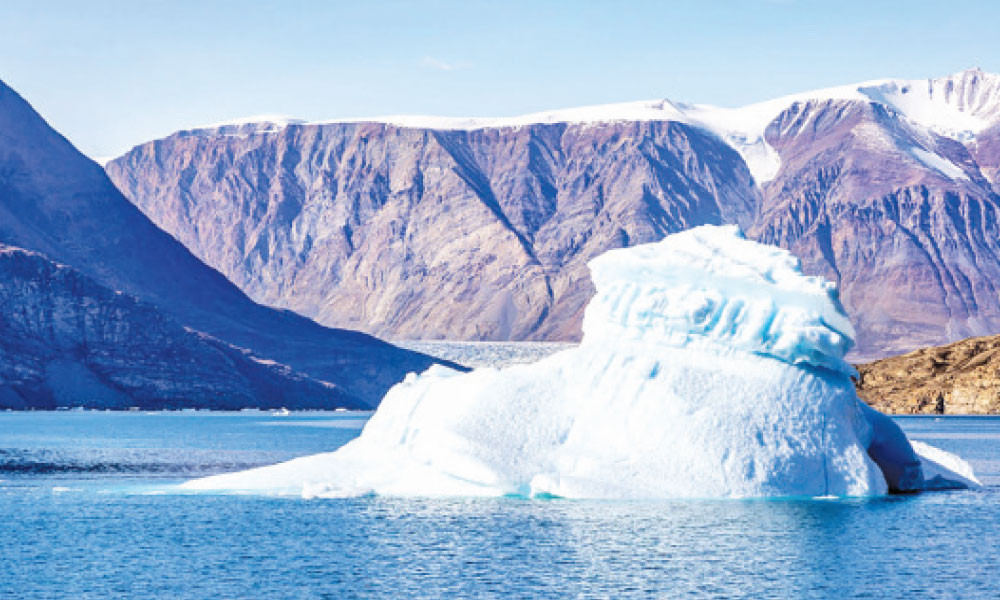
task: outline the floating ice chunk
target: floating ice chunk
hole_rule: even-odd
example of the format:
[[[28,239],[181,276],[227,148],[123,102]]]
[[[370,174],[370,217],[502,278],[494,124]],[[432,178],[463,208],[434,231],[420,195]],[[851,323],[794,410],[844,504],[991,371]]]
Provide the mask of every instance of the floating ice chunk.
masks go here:
[[[191,481],[184,487],[339,497],[364,494],[621,498],[808,496],[857,496],[974,484],[974,476],[959,458],[921,446],[919,456],[893,421],[860,403],[849,377],[854,371],[843,359],[854,333],[831,284],[801,274],[797,260],[785,251],[746,241],[735,227],[705,226],[669,237],[659,243],[609,252],[590,263],[597,292],[586,311],[583,343],[533,364],[461,373],[437,366],[392,388],[359,437],[337,451],[254,470]]]
[[[980,488],[982,484],[975,475],[969,464],[955,455],[925,443],[914,441],[910,443],[921,461],[924,480],[923,489],[961,489],[966,488],[975,489]]]

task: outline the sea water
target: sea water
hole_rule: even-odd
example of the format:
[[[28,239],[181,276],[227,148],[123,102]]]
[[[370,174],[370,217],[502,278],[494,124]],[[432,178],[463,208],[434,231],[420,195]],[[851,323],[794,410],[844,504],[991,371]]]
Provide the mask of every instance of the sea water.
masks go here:
[[[175,493],[173,485],[189,478],[251,467],[337,448],[358,435],[367,413],[149,413],[56,412],[0,414],[0,598],[590,598],[715,597],[792,598],[999,597],[1000,589],[1000,418],[910,417],[897,419],[910,437],[964,456],[985,484],[982,491],[941,492],[860,500],[599,502],[593,501],[498,499],[311,499],[243,495]]]

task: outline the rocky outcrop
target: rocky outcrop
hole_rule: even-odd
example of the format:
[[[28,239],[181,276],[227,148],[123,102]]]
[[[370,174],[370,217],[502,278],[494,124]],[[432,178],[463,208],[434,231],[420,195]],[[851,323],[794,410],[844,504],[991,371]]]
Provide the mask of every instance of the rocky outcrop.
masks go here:
[[[332,385],[307,378],[282,365],[263,360],[208,335],[186,329],[153,307],[125,294],[110,290],[66,266],[57,264],[38,254],[8,246],[0,246],[0,365],[0,409],[83,407],[108,409],[143,408],[188,408],[237,409],[248,407],[321,408],[335,406],[358,406],[355,400]]]
[[[975,141],[970,144],[970,149],[983,174],[992,184],[995,192],[1000,193],[1000,123],[975,136]]]
[[[672,232],[705,223],[740,223],[753,238],[787,247],[802,259],[806,270],[837,281],[859,335],[855,359],[876,357],[1000,330],[1000,262],[997,169],[1000,165],[1000,77],[974,70],[920,82],[887,80],[812,92],[735,110],[661,102],[596,107],[500,120],[390,119],[363,123],[248,122],[187,131],[141,145],[106,166],[113,180],[143,212],[261,303],[293,309],[329,325],[354,327],[390,337],[483,340],[577,340],[582,308],[591,294],[584,263],[607,249],[657,240]]]
[[[870,405],[883,412],[899,414],[1000,414],[1000,335],[967,339],[944,346],[928,348],[858,366],[859,377],[855,380],[859,396]]]
[[[421,371],[433,362],[430,358],[392,346],[361,333],[325,328],[301,316],[255,304],[221,274],[204,264],[168,234],[157,228],[116,189],[99,166],[85,157],[55,131],[16,93],[0,82],[0,243],[39,252],[55,262],[69,265],[104,288],[134,296],[180,325],[207,334],[204,344],[217,344],[209,338],[249,350],[254,356],[290,366],[302,381],[312,379],[335,386],[339,390],[328,406],[375,406],[388,388],[412,371]],[[262,393],[259,388],[237,383],[231,394]],[[233,368],[257,370],[244,360],[237,360]],[[5,314],[19,310],[17,305],[3,306]],[[163,336],[163,342],[182,339],[173,334]],[[215,402],[214,392],[205,397],[206,404]],[[220,351],[234,359],[232,349]],[[36,301],[30,297],[18,298],[30,303]],[[167,346],[150,352],[168,352]],[[194,344],[190,335],[183,344]],[[311,391],[302,400],[311,402]],[[288,391],[305,389],[294,385]],[[0,279],[0,288],[9,283]]]

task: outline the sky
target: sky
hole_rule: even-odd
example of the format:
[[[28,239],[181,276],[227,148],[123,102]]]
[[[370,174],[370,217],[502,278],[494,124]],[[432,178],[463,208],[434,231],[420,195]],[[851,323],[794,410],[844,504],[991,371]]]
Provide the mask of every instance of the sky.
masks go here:
[[[364,1],[144,0],[3,0],[0,4],[0,79],[18,91],[55,127],[91,157],[117,156],[136,144],[187,128],[256,114],[278,114],[313,120],[404,114],[459,116],[509,116],[557,108],[659,98],[735,106],[805,90],[881,78],[920,78],[940,76],[974,66],[1000,73],[1000,3],[990,1],[768,0],[634,1],[410,0]]]

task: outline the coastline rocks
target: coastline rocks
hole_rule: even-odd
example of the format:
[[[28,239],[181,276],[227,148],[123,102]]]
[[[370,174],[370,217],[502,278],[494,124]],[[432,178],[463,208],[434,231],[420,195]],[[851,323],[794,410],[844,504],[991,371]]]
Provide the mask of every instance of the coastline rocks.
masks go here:
[[[859,396],[878,410],[894,414],[1000,414],[1000,335],[967,339],[943,346],[922,349],[906,354],[859,365],[856,385]]]

